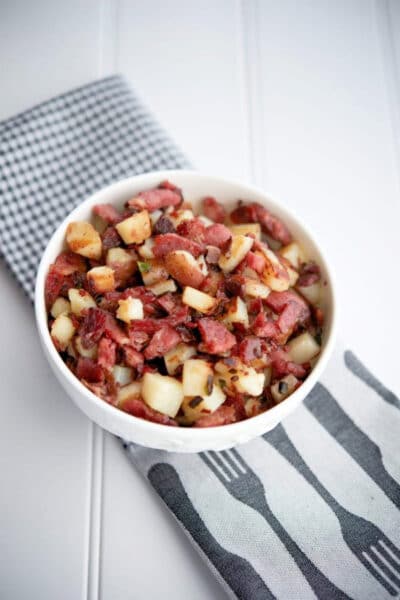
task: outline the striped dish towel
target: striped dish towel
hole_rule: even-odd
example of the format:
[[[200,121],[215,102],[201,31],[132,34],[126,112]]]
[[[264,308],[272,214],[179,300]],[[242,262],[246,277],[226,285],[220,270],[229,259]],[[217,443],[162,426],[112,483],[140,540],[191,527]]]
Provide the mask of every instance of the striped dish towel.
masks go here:
[[[317,384],[300,408],[273,431],[237,449],[193,455],[172,454],[128,444],[123,445],[130,458],[157,491],[231,597],[247,599],[344,599],[395,598],[400,592],[400,400],[375,379],[351,352],[338,347],[321,382]],[[32,299],[36,267],[47,241],[59,222],[77,203],[97,189],[123,177],[156,169],[187,167],[185,159],[119,76],[112,76],[60,96],[0,124],[0,247],[4,260]]]

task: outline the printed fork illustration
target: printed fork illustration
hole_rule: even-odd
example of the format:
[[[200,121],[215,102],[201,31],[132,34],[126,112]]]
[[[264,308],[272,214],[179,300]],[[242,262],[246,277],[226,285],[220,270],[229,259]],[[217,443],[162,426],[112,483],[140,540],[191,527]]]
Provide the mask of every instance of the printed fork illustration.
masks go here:
[[[211,451],[200,454],[201,458],[233,497],[261,514],[279,538],[293,558],[301,571],[318,597],[333,600],[349,600],[348,596],[331,582],[313,563],[290,536],[272,511],[266,499],[264,486],[258,477],[235,449],[218,452]]]
[[[278,425],[275,429],[262,437],[270,444],[295,467],[312,486],[334,512],[339,522],[344,540],[350,549],[380,584],[384,586],[392,596],[396,596],[400,587],[400,551],[382,531],[371,522],[348,511],[330,494],[304,460],[288,436],[282,425]]]
[[[391,391],[384,386],[361,362],[349,349],[344,354],[344,360],[347,367],[352,373],[377,393],[383,400],[400,410],[400,399]]]

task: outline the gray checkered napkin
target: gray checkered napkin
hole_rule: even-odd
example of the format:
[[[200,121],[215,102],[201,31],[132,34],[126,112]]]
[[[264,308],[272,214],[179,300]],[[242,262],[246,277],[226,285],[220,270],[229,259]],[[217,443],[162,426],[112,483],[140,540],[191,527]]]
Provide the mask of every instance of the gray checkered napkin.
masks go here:
[[[337,348],[321,383],[317,384],[300,408],[273,431],[234,450],[194,455],[173,454],[125,444],[127,455],[157,491],[230,596],[246,599],[360,599],[397,597],[400,589],[400,401],[359,362],[352,352]],[[0,124],[0,246],[4,260],[29,296],[33,297],[34,275],[41,252],[55,227],[75,205],[98,188],[123,177],[160,168],[186,167],[186,160],[118,75],[89,84],[49,101]]]

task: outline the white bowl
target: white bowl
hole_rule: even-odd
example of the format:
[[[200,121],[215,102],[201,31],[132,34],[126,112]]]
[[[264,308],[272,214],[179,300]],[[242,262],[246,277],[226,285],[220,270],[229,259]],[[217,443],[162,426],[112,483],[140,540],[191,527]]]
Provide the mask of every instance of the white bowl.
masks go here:
[[[278,204],[269,199],[264,192],[250,185],[192,171],[177,170],[154,172],[132,177],[113,184],[95,193],[74,209],[57,229],[50,240],[42,257],[37,276],[35,294],[35,314],[41,342],[46,356],[56,376],[67,393],[87,416],[101,427],[127,440],[144,446],[178,452],[197,452],[207,450],[219,450],[243,443],[272,429],[297,407],[316,383],[325,367],[333,348],[335,324],[335,302],[332,275],[319,247],[300,221],[285,209],[282,204]],[[124,202],[138,192],[156,186],[164,179],[168,179],[183,190],[184,197],[196,207],[203,196],[212,195],[229,207],[239,198],[248,201],[256,201],[264,205],[287,223],[295,238],[299,240],[309,256],[319,264],[327,284],[324,288],[323,306],[326,317],[321,354],[316,365],[303,384],[286,400],[262,414],[234,424],[202,429],[170,427],[143,420],[126,413],[106,403],[86,388],[70,371],[56,350],[49,335],[44,297],[44,285],[49,266],[65,246],[65,233],[69,221],[90,220],[92,206],[99,203],[111,203],[121,208]]]

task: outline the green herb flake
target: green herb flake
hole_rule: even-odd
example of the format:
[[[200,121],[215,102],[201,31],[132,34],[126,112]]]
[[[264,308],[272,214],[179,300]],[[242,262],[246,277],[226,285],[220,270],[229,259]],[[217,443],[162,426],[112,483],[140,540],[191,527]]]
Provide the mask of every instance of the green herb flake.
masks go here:
[[[138,261],[138,266],[141,273],[147,273],[150,271],[151,267],[152,266],[148,263],[143,261]]]
[[[189,405],[192,409],[196,408],[199,404],[203,402],[203,398],[200,396],[195,396],[194,398],[190,400]]]
[[[226,387],[226,381],[222,379],[219,379],[218,381],[219,385],[222,390]]]

